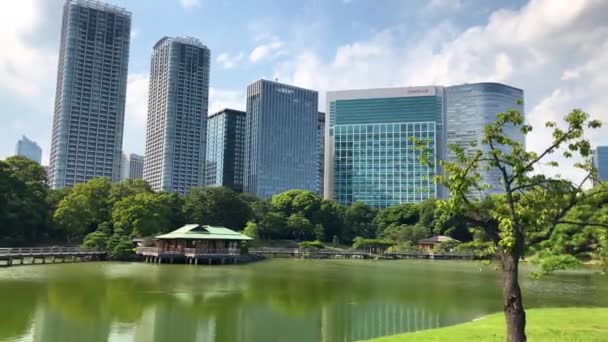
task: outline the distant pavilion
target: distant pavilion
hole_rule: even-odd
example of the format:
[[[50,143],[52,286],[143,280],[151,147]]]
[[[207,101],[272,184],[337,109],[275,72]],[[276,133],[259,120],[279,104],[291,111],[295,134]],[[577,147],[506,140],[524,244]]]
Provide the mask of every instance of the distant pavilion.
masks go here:
[[[240,258],[247,255],[245,245],[246,241],[253,240],[250,237],[224,227],[194,224],[189,224],[169,233],[161,235],[155,237],[155,241],[156,247],[137,247],[137,254],[144,256],[147,262],[166,262],[183,261],[196,264],[200,261],[211,263],[236,263],[248,258]]]

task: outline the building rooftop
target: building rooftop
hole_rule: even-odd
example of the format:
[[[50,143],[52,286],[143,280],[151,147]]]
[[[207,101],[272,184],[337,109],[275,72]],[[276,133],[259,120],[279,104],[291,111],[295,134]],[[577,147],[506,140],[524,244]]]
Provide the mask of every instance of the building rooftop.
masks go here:
[[[158,240],[161,239],[181,239],[204,240],[253,240],[249,237],[224,227],[194,224],[186,224],[186,225],[172,232],[154,237]]]
[[[100,1],[94,0],[68,0],[68,3],[91,9],[98,10],[131,16],[131,12],[128,11],[124,8],[108,4]]]
[[[420,240],[419,243],[439,243],[451,241],[461,242],[457,240],[447,236],[439,235],[437,236],[435,236],[428,238]]]

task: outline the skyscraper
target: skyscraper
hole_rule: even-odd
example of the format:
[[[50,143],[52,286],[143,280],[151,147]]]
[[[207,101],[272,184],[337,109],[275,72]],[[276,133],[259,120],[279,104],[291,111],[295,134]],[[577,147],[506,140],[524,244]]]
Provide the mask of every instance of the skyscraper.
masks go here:
[[[265,80],[260,80],[247,87],[247,101],[244,191],[265,198],[290,189],[302,189],[316,192],[318,171],[317,158],[318,95],[316,91],[301,88]]]
[[[205,185],[219,185],[228,187],[239,192],[243,192],[244,153],[245,143],[245,124],[246,112],[230,109],[224,109],[208,117],[205,174]]]
[[[516,109],[523,113],[523,102],[518,104],[518,100],[523,101],[524,94],[523,90],[498,83],[477,83],[452,86],[445,88],[446,95],[447,141],[448,146],[453,144],[461,147],[468,153],[481,147],[489,149],[481,144],[485,126],[495,121],[497,113],[504,112],[510,109]],[[483,183],[489,186],[488,190],[481,191],[474,190],[473,197],[481,198],[489,194],[500,193],[503,189],[500,184],[500,170],[493,168],[482,172]],[[504,130],[508,136],[525,145],[525,137],[518,127],[508,126]],[[455,158],[454,153],[448,149],[446,159],[452,162]]]
[[[143,177],[144,156],[139,155],[135,154],[130,154],[129,159],[129,178],[132,179],[142,179]]]
[[[120,180],[129,179],[143,179],[143,169],[144,157],[140,155],[134,154],[127,155],[123,153],[121,159]]]
[[[317,133],[317,165],[318,170],[317,183],[317,190],[319,195],[323,196],[324,190],[324,166],[325,162],[324,158],[325,150],[325,112],[318,112]]]
[[[17,155],[26,157],[31,160],[36,162],[36,163],[40,164],[41,162],[42,149],[38,145],[37,143],[29,139],[25,135],[17,142],[15,155]]]
[[[130,40],[131,14],[124,9],[91,0],[67,0],[64,6],[57,81],[50,160],[50,185],[54,188],[62,188],[97,177],[107,177],[114,181],[119,179],[120,160],[121,156]]]
[[[424,87],[390,88],[359,90],[333,91],[327,93],[327,107],[329,111],[329,123],[326,127],[325,162],[325,197],[346,205],[359,201],[378,208],[382,208],[406,202],[418,202],[439,196],[439,190],[432,178],[437,172],[436,160],[443,156],[443,145],[445,141],[444,124],[444,100],[442,87]],[[410,139],[424,140],[432,152],[431,165],[424,165],[420,160],[420,152]]]
[[[597,180],[594,180],[594,186],[599,184],[598,180],[603,182],[608,181],[608,146],[597,146],[593,152],[593,164],[597,171]]]
[[[177,38],[164,37],[155,44],[151,62],[151,67],[149,99],[144,166],[144,177],[156,191],[169,191],[184,195],[189,189],[203,184],[203,171],[205,155],[209,86],[209,74],[210,50],[197,39],[177,37]]]

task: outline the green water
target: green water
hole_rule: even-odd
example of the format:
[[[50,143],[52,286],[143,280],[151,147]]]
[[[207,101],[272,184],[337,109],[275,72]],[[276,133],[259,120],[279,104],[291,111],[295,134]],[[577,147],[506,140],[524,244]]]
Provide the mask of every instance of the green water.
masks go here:
[[[501,309],[497,272],[476,262],[313,260],[278,259],[242,266],[155,265],[139,263],[91,263],[21,266],[0,269],[0,341],[86,342],[105,341],[230,341],[350,341],[459,323]],[[588,271],[573,271],[535,280],[528,278],[524,269],[523,290],[527,307],[584,306],[608,306],[608,277]]]

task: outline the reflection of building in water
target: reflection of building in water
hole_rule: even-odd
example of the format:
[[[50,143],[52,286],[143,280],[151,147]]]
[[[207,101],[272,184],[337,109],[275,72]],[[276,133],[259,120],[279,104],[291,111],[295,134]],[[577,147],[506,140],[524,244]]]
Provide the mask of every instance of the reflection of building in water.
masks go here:
[[[291,308],[253,306],[231,305],[232,299],[225,298],[216,302],[199,303],[195,302],[186,303],[181,300],[166,302],[146,311],[138,323],[133,341],[138,342],[156,341],[209,342],[272,341],[288,340],[294,342],[321,341],[325,342],[366,340],[375,337],[440,327],[440,317],[438,313],[398,303],[332,304],[323,305],[319,311],[289,312],[282,312]]]
[[[89,314],[95,313],[80,313],[67,307],[60,311],[55,310],[47,306],[40,306],[36,313],[36,317],[33,326],[33,336],[32,340],[36,342],[57,342],[76,341],[99,342],[104,342],[108,341],[110,330],[110,322],[96,317],[85,317]]]
[[[325,342],[336,341],[355,341],[368,339],[380,336],[390,335],[440,327],[440,318],[438,313],[400,303],[369,303],[361,304],[353,303],[350,304],[324,305],[321,310],[321,341]]]
[[[175,301],[165,304],[161,304],[145,311],[138,323],[133,340],[135,342],[160,342],[169,341],[192,342],[211,342],[215,341],[216,331],[216,322],[213,316],[207,317],[206,319],[197,315],[193,315],[180,305],[175,305]]]

